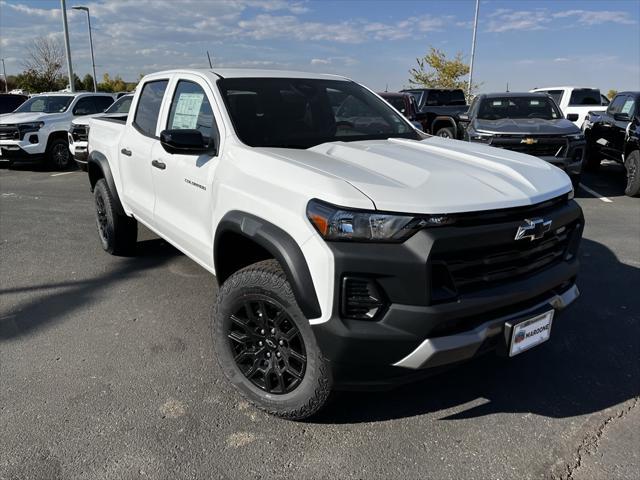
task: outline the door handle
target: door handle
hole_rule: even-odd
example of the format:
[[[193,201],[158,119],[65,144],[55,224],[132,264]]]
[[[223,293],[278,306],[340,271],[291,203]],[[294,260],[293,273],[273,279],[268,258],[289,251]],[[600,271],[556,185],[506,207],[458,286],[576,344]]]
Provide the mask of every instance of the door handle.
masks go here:
[[[152,166],[154,166],[154,167],[162,170],[166,169],[166,164],[158,160],[153,160],[152,162]]]
[[[121,151],[122,154],[126,156],[132,156],[132,152],[129,150],[125,148],[122,148]]]

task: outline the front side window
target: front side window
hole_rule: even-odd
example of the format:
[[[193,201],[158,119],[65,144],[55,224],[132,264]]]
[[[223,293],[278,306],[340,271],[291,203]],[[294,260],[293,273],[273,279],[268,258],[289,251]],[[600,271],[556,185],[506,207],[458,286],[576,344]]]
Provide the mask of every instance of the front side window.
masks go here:
[[[73,96],[46,96],[42,95],[33,97],[25,102],[14,111],[17,113],[30,112],[51,113],[61,113],[67,110],[74,98]]]
[[[159,113],[166,88],[168,84],[168,80],[158,80],[145,83],[142,89],[138,102],[133,124],[142,134],[149,136],[155,136],[156,129]]]
[[[486,120],[496,120],[506,118],[534,118],[550,120],[564,118],[551,98],[540,96],[542,97],[496,97],[483,99],[478,110],[478,118]]]
[[[569,104],[570,106],[593,105],[601,105],[601,95],[599,89],[574,89],[571,94]]]
[[[348,81],[316,79],[274,78],[230,78],[218,80],[218,84],[238,136],[245,144],[255,147],[308,148],[327,142],[398,138],[422,139],[418,133],[389,104],[358,84]]]
[[[193,82],[182,80],[178,82],[172,101],[167,125],[167,129],[195,129],[200,131],[206,143],[208,143],[212,137],[216,137],[215,124],[212,107],[204,91],[201,86]]]

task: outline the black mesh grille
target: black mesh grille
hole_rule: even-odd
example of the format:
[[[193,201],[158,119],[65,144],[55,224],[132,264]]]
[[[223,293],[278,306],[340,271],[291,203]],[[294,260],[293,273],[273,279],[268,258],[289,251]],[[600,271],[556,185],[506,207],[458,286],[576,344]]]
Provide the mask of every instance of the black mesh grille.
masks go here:
[[[508,243],[436,254],[432,257],[432,263],[441,269],[446,268],[457,294],[463,294],[502,284],[528,276],[563,261],[572,237],[579,227],[578,222],[574,222],[551,231],[538,240],[512,240]],[[443,287],[435,276],[433,288],[434,293],[442,293]],[[442,272],[439,277],[443,278]]]
[[[0,126],[0,140],[20,140],[20,134],[19,130],[17,126],[9,125],[4,126]]]
[[[527,137],[519,136],[517,137],[497,137],[492,140],[491,146],[497,147],[536,156],[562,156],[567,146],[567,139],[560,137]]]
[[[344,277],[342,287],[342,316],[346,318],[371,320],[376,317],[384,305],[381,294],[373,279],[350,277]]]

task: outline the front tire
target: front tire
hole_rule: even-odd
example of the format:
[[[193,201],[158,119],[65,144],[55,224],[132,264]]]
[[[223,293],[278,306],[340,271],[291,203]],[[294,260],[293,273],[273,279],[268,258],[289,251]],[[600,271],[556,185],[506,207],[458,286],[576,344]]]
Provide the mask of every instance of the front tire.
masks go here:
[[[625,195],[632,197],[640,196],[640,151],[636,150],[627,155],[624,163],[627,175],[627,184],[625,190]]]
[[[59,138],[60,139],[54,139],[49,145],[46,154],[46,158],[49,165],[56,170],[67,170],[72,164],[73,160],[69,149],[67,140]]]
[[[94,194],[96,209],[96,222],[102,247],[107,252],[113,255],[129,255],[134,252],[137,240],[137,224],[136,220],[125,215],[118,214],[115,205],[115,201],[104,178],[97,181],[94,190]]]
[[[318,412],[327,402],[333,383],[328,363],[321,353],[310,325],[297,304],[290,285],[283,270],[275,260],[266,260],[249,266],[235,273],[224,282],[218,293],[214,309],[213,328],[213,339],[217,360],[226,377],[242,395],[259,408],[273,415],[292,420],[302,420]]]

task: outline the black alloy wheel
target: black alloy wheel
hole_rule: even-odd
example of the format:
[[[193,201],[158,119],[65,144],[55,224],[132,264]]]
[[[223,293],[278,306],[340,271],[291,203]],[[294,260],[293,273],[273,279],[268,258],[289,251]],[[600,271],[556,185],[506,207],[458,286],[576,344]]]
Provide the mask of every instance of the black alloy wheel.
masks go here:
[[[262,295],[252,295],[243,297],[241,302],[232,311],[229,324],[227,337],[234,356],[234,361],[244,376],[253,384],[265,392],[272,394],[286,394],[296,389],[303,379],[307,365],[306,351],[302,334],[284,309],[272,300]]]

